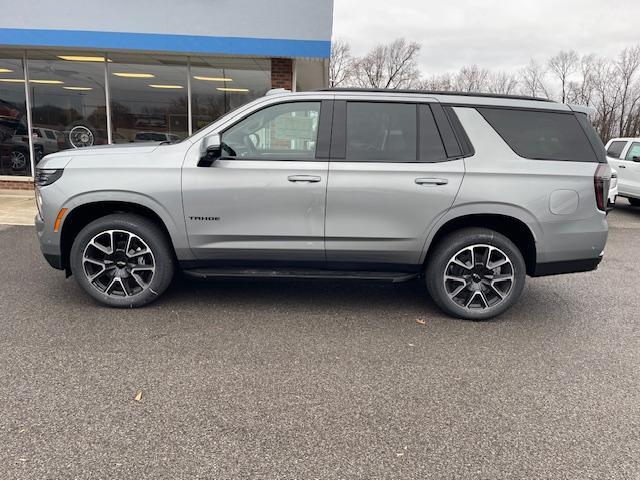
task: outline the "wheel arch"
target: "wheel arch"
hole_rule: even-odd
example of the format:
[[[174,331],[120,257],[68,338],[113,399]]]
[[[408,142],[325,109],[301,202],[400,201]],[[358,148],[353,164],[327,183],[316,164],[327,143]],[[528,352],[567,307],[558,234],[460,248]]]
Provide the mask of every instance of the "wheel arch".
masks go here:
[[[536,237],[530,226],[521,219],[515,216],[503,213],[470,213],[446,219],[437,227],[432,230],[428,243],[423,252],[422,263],[428,262],[430,253],[435,247],[447,234],[463,228],[472,227],[488,228],[497,231],[511,240],[521,252],[525,261],[527,274],[532,275],[535,270],[537,259]]]
[[[170,231],[162,217],[150,207],[137,203],[128,201],[106,200],[99,200],[81,204],[73,208],[65,215],[61,230],[60,242],[61,264],[69,277],[70,271],[69,256],[73,242],[80,231],[91,222],[107,215],[118,213],[127,213],[139,215],[150,220],[160,228],[170,242],[174,257],[176,258],[175,246]]]

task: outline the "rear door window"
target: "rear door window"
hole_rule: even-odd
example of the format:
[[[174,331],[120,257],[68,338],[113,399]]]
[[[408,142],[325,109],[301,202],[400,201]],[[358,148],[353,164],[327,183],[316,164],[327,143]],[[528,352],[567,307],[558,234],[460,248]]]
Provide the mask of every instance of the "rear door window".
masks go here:
[[[348,102],[346,116],[346,161],[385,162],[417,162],[417,108],[416,104],[378,102]]]
[[[591,162],[597,162],[598,159],[584,130],[573,113],[550,112],[542,111],[481,107],[477,109],[518,156],[530,159]]]
[[[609,146],[607,149],[607,155],[611,157],[616,159],[620,159],[623,150],[626,145],[627,141],[613,141]]]

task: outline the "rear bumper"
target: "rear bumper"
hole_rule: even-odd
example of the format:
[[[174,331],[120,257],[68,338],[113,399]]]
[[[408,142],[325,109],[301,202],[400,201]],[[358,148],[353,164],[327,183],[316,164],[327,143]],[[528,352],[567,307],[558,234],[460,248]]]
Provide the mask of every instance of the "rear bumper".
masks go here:
[[[561,274],[583,272],[596,270],[602,259],[602,255],[598,257],[589,259],[573,260],[536,264],[535,271],[532,277],[537,277]]]

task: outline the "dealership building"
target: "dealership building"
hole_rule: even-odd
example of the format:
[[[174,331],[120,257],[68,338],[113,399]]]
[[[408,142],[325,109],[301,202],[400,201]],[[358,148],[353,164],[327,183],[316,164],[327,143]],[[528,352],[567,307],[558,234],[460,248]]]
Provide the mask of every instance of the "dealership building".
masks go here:
[[[35,165],[44,155],[65,149],[102,144],[147,141],[175,141],[186,137],[230,110],[266,93],[271,88],[310,90],[327,86],[333,7],[333,0],[182,0],[129,1],[121,0],[39,0],[25,13],[24,8],[4,9],[0,22],[0,188],[30,187]]]

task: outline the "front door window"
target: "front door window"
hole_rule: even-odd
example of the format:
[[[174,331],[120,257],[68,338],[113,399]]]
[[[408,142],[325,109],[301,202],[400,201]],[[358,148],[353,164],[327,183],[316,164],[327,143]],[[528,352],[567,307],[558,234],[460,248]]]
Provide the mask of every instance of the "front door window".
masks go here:
[[[634,142],[630,147],[626,155],[625,159],[630,161],[634,161],[634,157],[636,158],[640,158],[640,142]]]
[[[223,158],[275,160],[313,160],[315,156],[321,102],[293,102],[270,106],[259,111],[242,120],[222,133]]]

